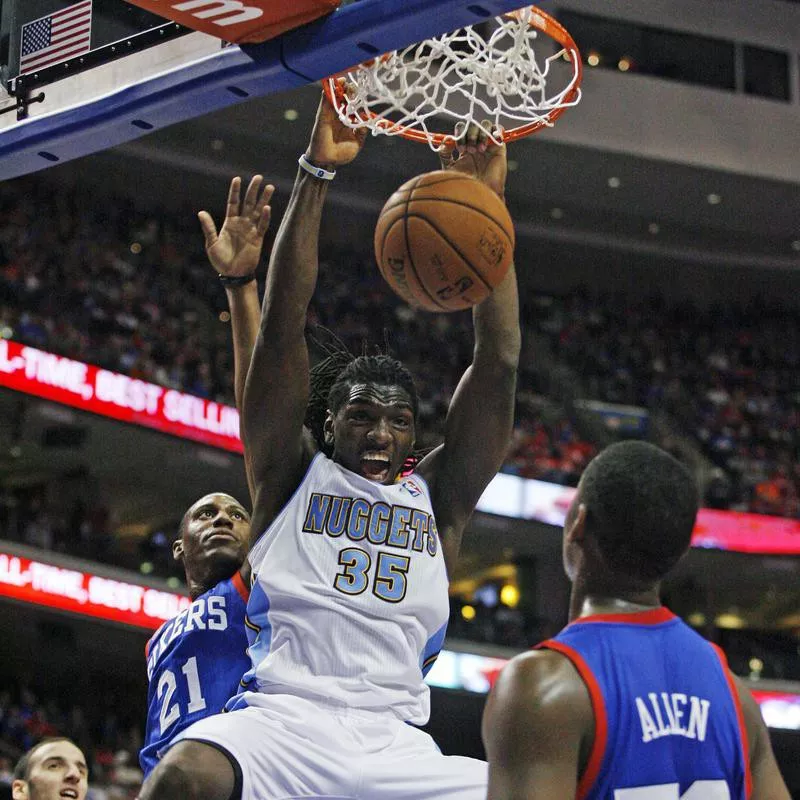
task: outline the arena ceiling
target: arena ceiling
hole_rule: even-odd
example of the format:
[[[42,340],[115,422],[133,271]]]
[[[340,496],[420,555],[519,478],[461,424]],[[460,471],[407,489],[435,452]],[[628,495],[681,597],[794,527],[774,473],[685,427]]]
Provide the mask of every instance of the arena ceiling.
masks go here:
[[[509,177],[509,198],[520,239],[556,245],[563,258],[584,248],[626,254],[632,259],[656,257],[709,265],[794,270],[800,269],[800,185],[562,144],[549,138],[533,136],[511,146],[509,156],[514,171]],[[231,174],[261,172],[276,183],[280,194],[287,195],[293,180],[297,155],[304,150],[316,107],[318,89],[309,87],[255,100],[160,131],[108,153],[79,161],[74,167],[83,178],[91,171],[125,191],[145,195],[156,190],[161,198],[194,196],[219,206],[219,193]],[[364,152],[331,192],[332,203],[374,217],[392,191],[408,177],[437,167],[436,159],[426,146],[384,136],[368,142]],[[708,202],[715,194],[722,202]],[[92,168],[93,159],[102,169]]]

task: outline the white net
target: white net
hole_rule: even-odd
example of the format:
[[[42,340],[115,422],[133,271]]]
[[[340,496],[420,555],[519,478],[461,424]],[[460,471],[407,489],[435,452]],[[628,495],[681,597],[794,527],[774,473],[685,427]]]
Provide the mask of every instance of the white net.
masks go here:
[[[454,124],[465,121],[476,123],[498,144],[551,125],[558,114],[580,100],[581,57],[568,35],[557,23],[535,8],[528,8],[493,20],[418,43],[357,66],[328,79],[330,96],[342,121],[351,128],[369,126],[373,134],[402,135],[427,142],[436,151],[447,136],[453,136]],[[561,49],[553,46],[554,39],[549,36],[540,37],[543,30],[552,35],[554,24],[566,39]],[[554,72],[559,72],[561,88],[554,90],[547,85]],[[345,92],[335,90],[335,79],[345,77],[348,87]],[[550,53],[537,58],[536,44]],[[505,130],[504,136],[495,135],[498,129]]]

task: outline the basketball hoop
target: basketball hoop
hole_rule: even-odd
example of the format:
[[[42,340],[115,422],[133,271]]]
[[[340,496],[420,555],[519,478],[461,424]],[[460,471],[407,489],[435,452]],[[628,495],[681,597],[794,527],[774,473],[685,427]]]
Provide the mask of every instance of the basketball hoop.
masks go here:
[[[551,126],[566,109],[579,103],[582,65],[579,49],[565,27],[533,5],[384,55],[324,79],[323,89],[344,124],[351,128],[368,127],[375,136],[379,133],[427,143],[435,151],[454,136],[441,130],[463,121],[477,124],[496,144],[512,141]],[[556,53],[538,57],[534,48],[542,32],[561,47]],[[562,76],[563,88],[549,91],[548,82],[562,67],[561,60],[569,64],[570,77]]]

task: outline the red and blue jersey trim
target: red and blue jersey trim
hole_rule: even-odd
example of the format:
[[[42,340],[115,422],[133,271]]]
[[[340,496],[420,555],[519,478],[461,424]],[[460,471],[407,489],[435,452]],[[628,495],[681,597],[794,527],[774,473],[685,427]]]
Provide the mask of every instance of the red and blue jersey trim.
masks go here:
[[[242,577],[241,572],[237,570],[237,572],[231,577],[232,584],[237,591],[245,605],[248,603],[250,592],[250,588],[245,583]]]
[[[610,623],[632,625],[641,625],[645,626],[662,624],[677,619],[676,615],[666,607],[662,606],[646,611],[623,613],[611,613],[588,615],[573,620],[567,627],[590,623]]]
[[[733,679],[725,654],[715,643],[709,643],[720,661],[722,670],[725,676],[735,710],[738,722],[745,780],[745,795],[748,800],[752,797],[753,783],[750,761],[750,751],[749,740],[744,719],[744,715],[738,691]]]
[[[607,747],[608,735],[608,719],[603,696],[600,686],[593,672],[581,655],[570,646],[556,640],[551,639],[539,644],[537,648],[549,649],[560,653],[570,660],[583,681],[589,693],[595,722],[594,736],[589,758],[585,769],[579,780],[576,795],[576,800],[585,800],[594,786],[600,773]]]

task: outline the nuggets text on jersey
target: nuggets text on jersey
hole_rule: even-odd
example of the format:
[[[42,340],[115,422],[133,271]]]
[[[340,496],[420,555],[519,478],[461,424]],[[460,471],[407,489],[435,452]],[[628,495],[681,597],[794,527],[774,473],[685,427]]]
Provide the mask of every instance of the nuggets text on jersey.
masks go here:
[[[425,548],[431,557],[436,555],[438,534],[435,521],[430,513],[422,509],[390,504],[380,501],[371,503],[362,498],[343,497],[314,492],[310,496],[302,531],[313,534],[325,534],[334,538],[344,535],[352,541],[361,541],[366,537],[370,543],[420,552]]]

